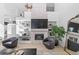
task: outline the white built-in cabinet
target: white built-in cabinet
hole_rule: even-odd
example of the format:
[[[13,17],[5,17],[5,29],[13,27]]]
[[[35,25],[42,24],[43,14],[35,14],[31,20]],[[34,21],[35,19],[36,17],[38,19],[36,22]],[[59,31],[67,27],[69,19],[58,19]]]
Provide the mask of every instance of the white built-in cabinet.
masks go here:
[[[24,17],[16,17],[16,33],[18,36],[22,36],[25,32],[28,36],[30,36],[31,26],[31,12],[24,12]]]
[[[12,37],[14,36],[15,38],[16,34],[16,24],[11,23],[7,25],[7,38]]]

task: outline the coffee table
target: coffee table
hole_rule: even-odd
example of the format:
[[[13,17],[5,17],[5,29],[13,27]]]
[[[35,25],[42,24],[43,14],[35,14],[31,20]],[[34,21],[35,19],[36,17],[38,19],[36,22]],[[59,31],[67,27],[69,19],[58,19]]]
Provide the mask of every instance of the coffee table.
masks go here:
[[[35,48],[28,48],[24,49],[20,49],[13,53],[11,54],[20,55],[37,55],[37,49]]]

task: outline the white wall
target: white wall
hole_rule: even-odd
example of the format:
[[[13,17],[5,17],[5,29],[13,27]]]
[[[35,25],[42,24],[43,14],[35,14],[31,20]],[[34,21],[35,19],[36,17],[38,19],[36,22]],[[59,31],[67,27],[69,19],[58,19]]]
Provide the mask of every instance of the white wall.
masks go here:
[[[58,13],[56,12],[47,12],[47,17],[48,21],[56,21],[57,26],[59,22],[57,21],[59,20],[58,17]]]
[[[5,15],[7,18],[7,16],[11,17],[15,17],[19,15],[19,13],[23,11],[24,9],[25,11],[25,5],[24,7],[25,3],[17,3],[19,4],[15,3],[0,3],[0,23],[2,23],[4,19]]]
[[[75,15],[78,14],[79,10],[78,4],[79,6],[79,4],[75,3],[74,4],[72,3],[56,3],[55,6],[55,11],[53,15],[55,14],[55,16],[58,15],[60,15],[57,17],[63,20],[64,22],[65,20],[62,19],[68,19],[67,18],[69,19]],[[0,17],[6,15],[12,16],[12,17],[14,16],[18,16],[18,13],[23,10],[25,10],[25,3],[17,3],[19,4],[15,3],[13,3],[7,4],[9,3],[3,4],[5,3],[0,3]],[[32,14],[32,18],[43,18],[47,18],[46,8],[46,4],[45,3],[43,4],[44,3],[38,4],[40,3],[35,3],[34,5],[33,3]],[[39,17],[39,16],[40,16],[41,17]]]
[[[5,16],[5,15],[9,16],[14,17],[18,16],[19,12],[21,12],[25,10],[26,9],[25,6],[26,3],[3,3],[1,4],[0,2],[0,16]],[[33,6],[32,11],[32,18],[42,18],[46,19],[47,18],[46,9],[46,4],[44,3],[33,3],[32,6]],[[2,12],[3,12],[3,13],[2,14]]]
[[[58,15],[59,23],[59,25],[64,27],[65,29],[66,30],[67,30],[67,26],[68,20],[71,20],[69,19],[77,15],[78,13],[79,15],[79,4],[77,3],[56,3],[55,6],[55,11]],[[65,44],[65,38],[64,38],[61,45],[64,46]]]
[[[79,15],[79,6],[78,8],[79,4],[75,3],[56,3],[55,6],[55,12],[59,13],[58,14],[59,23],[61,23],[58,25],[63,25],[67,30],[66,25],[68,20],[73,17],[77,15],[78,13]]]
[[[25,3],[6,3],[5,2],[4,7],[7,12],[6,16],[7,15],[8,15],[12,17],[14,17],[19,16],[17,15],[25,9]]]
[[[32,6],[33,4],[32,13],[32,18],[35,19],[47,19],[46,6],[46,4],[44,3],[36,3],[34,4],[33,2]]]

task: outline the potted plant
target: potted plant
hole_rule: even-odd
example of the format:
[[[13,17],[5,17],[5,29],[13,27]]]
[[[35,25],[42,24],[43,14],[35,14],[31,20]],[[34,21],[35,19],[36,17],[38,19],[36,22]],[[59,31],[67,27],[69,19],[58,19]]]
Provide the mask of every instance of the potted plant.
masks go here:
[[[51,35],[55,37],[55,46],[59,45],[58,44],[58,40],[62,40],[63,36],[64,38],[65,32],[65,31],[63,27],[59,27],[56,25],[57,26],[53,26],[51,31]]]

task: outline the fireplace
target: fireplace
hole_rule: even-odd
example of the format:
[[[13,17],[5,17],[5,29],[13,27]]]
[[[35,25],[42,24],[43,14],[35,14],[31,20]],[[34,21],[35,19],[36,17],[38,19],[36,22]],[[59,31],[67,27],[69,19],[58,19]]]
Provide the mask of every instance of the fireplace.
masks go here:
[[[43,40],[44,38],[44,34],[35,34],[35,40]]]

